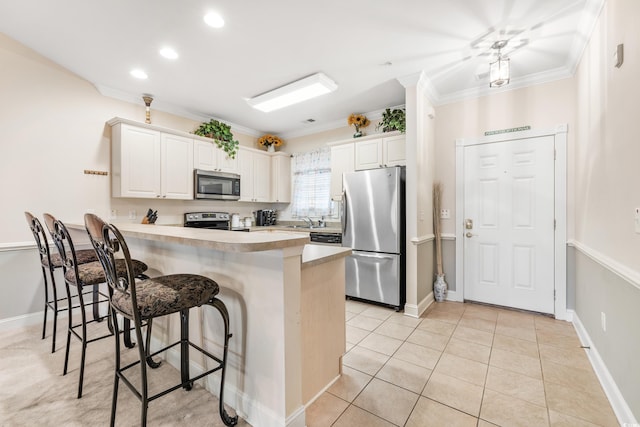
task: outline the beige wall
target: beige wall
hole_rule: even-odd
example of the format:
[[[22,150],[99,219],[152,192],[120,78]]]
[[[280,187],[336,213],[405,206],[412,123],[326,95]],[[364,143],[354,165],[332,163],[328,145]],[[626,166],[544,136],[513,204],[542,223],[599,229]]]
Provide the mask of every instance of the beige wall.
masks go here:
[[[0,33],[0,115],[2,122],[0,129],[0,183],[5,208],[0,211],[0,243],[27,242],[33,239],[24,219],[23,210],[29,210],[39,216],[44,212],[50,212],[62,219],[81,219],[85,211],[92,208],[99,215],[108,215],[110,211],[110,177],[83,174],[84,169],[110,171],[110,129],[104,122],[116,116],[144,122],[144,103],[134,104],[103,97],[91,84]],[[188,132],[197,128],[198,122],[153,110],[152,104],[152,122],[158,125]],[[255,138],[235,133],[242,145],[255,146]],[[128,199],[113,199],[118,208],[128,211]],[[176,202],[165,205],[170,211],[184,212],[184,207]],[[134,205],[145,211],[148,203],[129,201]]]
[[[451,219],[442,220],[444,233],[455,234],[456,207],[455,202],[455,140],[461,138],[477,138],[483,136],[485,131],[510,128],[528,125],[535,130],[555,129],[558,124],[569,124],[568,143],[568,150],[570,154],[575,140],[575,84],[572,78],[511,91],[497,93],[492,95],[458,102],[436,107],[435,132],[436,145],[435,150],[435,177],[443,183],[443,196],[442,207],[451,210]],[[573,167],[572,156],[569,154],[569,202],[568,210],[569,226],[569,236],[572,235],[573,180],[571,179]]]
[[[636,21],[640,14],[640,2],[633,0],[608,1],[577,71],[577,109],[578,123],[575,156],[576,164],[575,179],[577,184],[575,196],[575,239],[640,273],[640,235],[634,232],[634,208],[640,207],[640,191],[635,186],[640,180],[640,143],[638,135],[640,88],[640,29]],[[616,46],[624,43],[625,54],[624,63],[620,69],[614,67],[613,56]]]

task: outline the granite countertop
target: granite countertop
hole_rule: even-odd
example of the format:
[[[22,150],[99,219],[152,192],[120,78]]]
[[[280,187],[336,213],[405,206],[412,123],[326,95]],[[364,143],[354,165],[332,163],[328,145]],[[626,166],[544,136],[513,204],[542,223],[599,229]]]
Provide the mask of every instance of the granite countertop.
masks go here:
[[[224,230],[215,230],[179,227],[162,225],[123,223],[116,223],[115,225],[125,237],[135,238],[203,247],[226,252],[255,252],[282,249],[290,247],[301,246],[309,243],[309,235],[300,233],[283,231],[268,233],[257,233],[235,232]],[[85,230],[84,224],[74,223],[64,223],[69,228]]]

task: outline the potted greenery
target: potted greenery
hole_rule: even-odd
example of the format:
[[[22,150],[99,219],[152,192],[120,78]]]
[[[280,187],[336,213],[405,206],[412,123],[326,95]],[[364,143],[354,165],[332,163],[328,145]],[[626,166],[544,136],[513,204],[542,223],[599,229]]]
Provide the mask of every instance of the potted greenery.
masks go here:
[[[376,131],[381,127],[383,132],[390,132],[396,130],[400,131],[401,133],[405,133],[406,127],[406,117],[404,109],[393,109],[387,108],[382,115],[382,119],[376,127]]]
[[[205,137],[212,138],[220,149],[226,152],[229,157],[235,158],[238,148],[239,142],[233,139],[233,135],[230,129],[230,126],[217,120],[212,119],[208,122],[203,122],[198,129],[194,130],[194,134]]]

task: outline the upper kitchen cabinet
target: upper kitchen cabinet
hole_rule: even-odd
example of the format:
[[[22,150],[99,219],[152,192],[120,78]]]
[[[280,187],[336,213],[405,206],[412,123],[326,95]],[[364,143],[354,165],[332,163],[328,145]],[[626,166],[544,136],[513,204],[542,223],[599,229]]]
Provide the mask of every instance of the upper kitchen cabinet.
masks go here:
[[[239,162],[241,181],[241,192],[240,201],[259,202],[271,202],[271,157],[267,153],[252,149],[243,147],[239,147],[238,154],[237,154]]]
[[[186,137],[160,131],[151,126],[116,118],[108,122],[112,127],[112,157],[111,161],[112,185],[112,197],[184,199],[193,199],[193,140]]]
[[[337,200],[341,200],[343,189],[343,173],[354,172],[354,143],[347,143],[347,144],[332,146],[331,149],[331,175],[330,194],[332,199]]]
[[[291,200],[291,182],[292,178],[291,173],[291,157],[288,153],[280,153],[271,154],[272,181],[271,185],[272,189],[272,201],[278,203],[289,203]]]
[[[406,164],[405,143],[405,135],[398,135],[359,141],[355,143],[355,170],[371,169],[383,167],[388,167]]]
[[[229,157],[226,152],[216,146],[214,142],[199,140],[194,138],[194,168],[215,171],[219,171],[233,173],[239,173],[239,168],[238,155],[234,158]]]

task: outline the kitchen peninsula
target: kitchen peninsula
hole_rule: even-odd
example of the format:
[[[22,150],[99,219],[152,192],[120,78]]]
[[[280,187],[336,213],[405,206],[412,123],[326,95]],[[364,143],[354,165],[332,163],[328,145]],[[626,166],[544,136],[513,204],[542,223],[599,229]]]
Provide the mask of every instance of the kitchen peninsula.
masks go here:
[[[125,237],[132,255],[148,264],[151,276],[163,274],[186,273],[202,274],[215,280],[220,286],[219,298],[225,303],[229,311],[232,337],[230,341],[224,402],[254,426],[305,426],[305,406],[328,387],[341,373],[341,357],[345,351],[345,313],[344,272],[345,258],[352,251],[348,248],[308,245],[309,237],[305,234],[277,231],[242,233],[226,231],[139,224],[116,224]],[[215,354],[221,354],[222,332],[217,312],[205,308],[191,314],[190,337]],[[179,335],[178,317],[154,322],[152,348]],[[217,395],[219,375],[211,375],[206,387]],[[179,366],[179,355],[168,353],[167,359],[173,366]],[[202,368],[203,361],[191,359],[193,373]],[[73,228],[85,229],[77,224]]]

